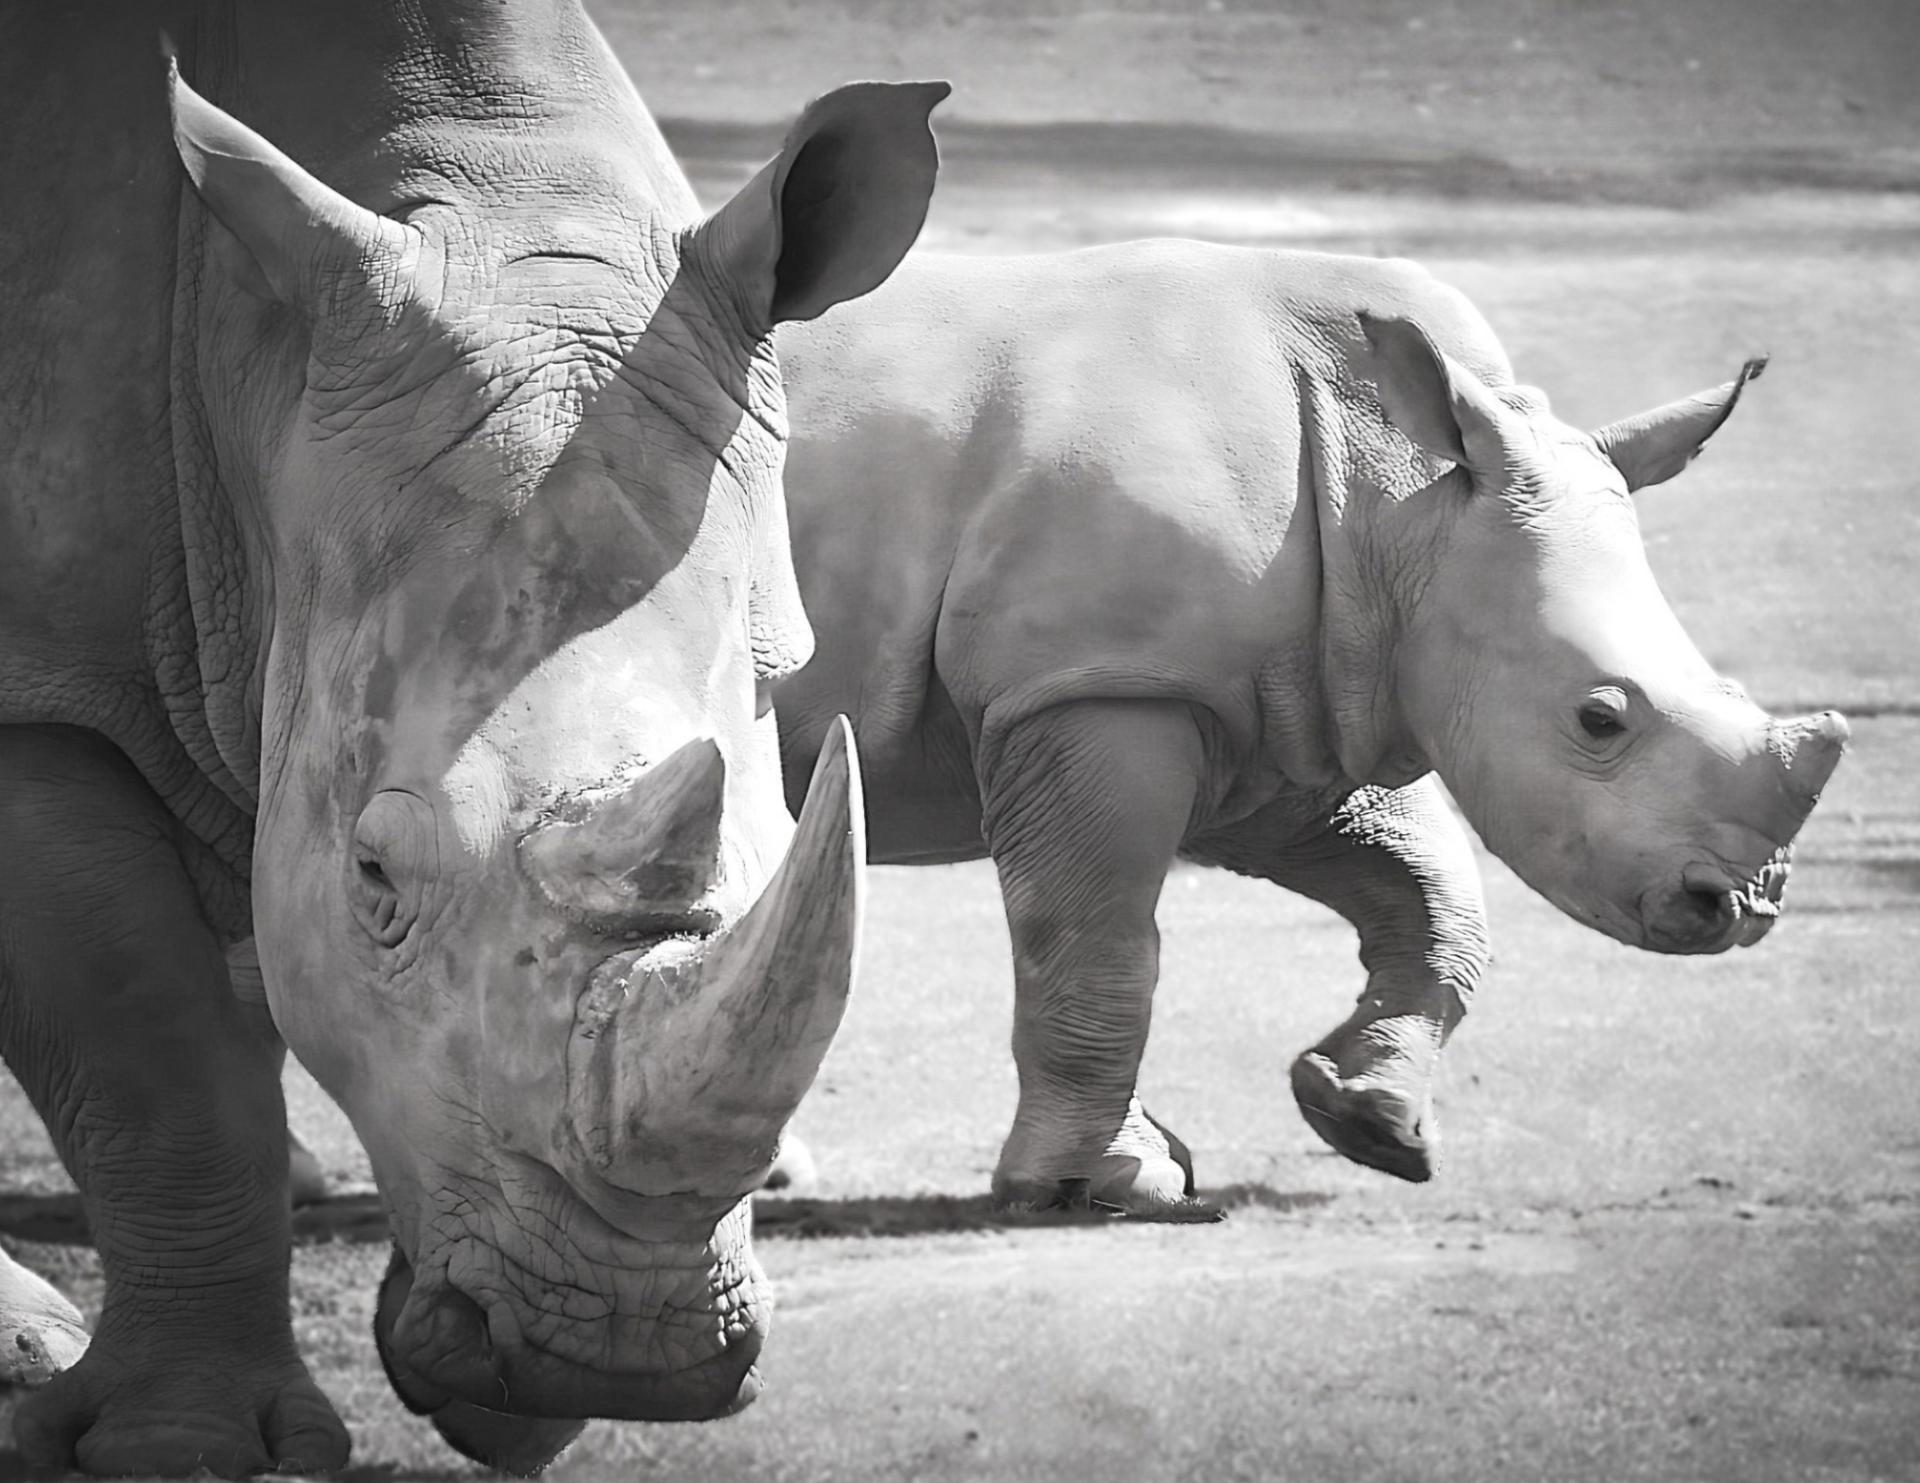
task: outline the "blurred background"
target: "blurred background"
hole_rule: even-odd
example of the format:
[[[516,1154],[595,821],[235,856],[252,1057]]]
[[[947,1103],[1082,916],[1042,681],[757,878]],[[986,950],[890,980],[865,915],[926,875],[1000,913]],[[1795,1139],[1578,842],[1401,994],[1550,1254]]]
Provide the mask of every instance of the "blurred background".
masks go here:
[[[603,1],[591,6],[710,204],[720,201],[769,155],[799,102],[851,77],[948,77],[956,91],[936,115],[944,169],[923,245],[941,251],[1032,251],[1156,234],[1417,257],[1473,297],[1509,346],[1521,378],[1545,388],[1569,419],[1589,425],[1724,380],[1756,349],[1775,357],[1749,427],[1715,447],[1699,476],[1643,505],[1660,572],[1707,654],[1771,699],[1907,703],[1920,691],[1920,588],[1908,563],[1920,538],[1912,459],[1897,454],[1920,381],[1915,242],[1920,216],[1920,4],[1891,0],[1205,0],[1194,3],[710,3],[695,7]]]

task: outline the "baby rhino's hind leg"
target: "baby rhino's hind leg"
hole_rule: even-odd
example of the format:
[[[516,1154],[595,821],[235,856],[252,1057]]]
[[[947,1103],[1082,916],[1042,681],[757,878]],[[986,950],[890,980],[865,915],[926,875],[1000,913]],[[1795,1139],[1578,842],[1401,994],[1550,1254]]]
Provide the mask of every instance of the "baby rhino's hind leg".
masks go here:
[[[1184,704],[1137,702],[1079,702],[1040,713],[1010,727],[980,764],[987,843],[998,868],[1015,957],[1014,1052],[1021,1086],[1017,1113],[994,1178],[995,1197],[1006,1207],[1044,1207],[1094,1199],[1149,1219],[1209,1217],[1191,1201],[1191,1160],[1145,1114],[1134,1093],[1158,971],[1157,903],[1167,869],[1189,826],[1204,767],[1203,745],[1194,717]]]

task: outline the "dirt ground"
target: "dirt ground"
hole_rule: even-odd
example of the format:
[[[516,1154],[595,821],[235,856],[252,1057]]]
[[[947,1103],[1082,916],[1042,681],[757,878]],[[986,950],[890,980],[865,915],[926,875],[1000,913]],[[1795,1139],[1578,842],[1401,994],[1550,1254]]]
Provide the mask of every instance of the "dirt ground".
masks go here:
[[[1855,747],[1803,841],[1782,926],[1758,949],[1700,962],[1639,955],[1584,932],[1486,861],[1498,960],[1443,1074],[1446,1167],[1431,1186],[1405,1187],[1337,1160],[1302,1125],[1285,1090],[1287,1061],[1339,1019],[1360,984],[1349,932],[1328,913],[1253,883],[1183,868],[1164,895],[1165,972],[1143,1085],[1150,1105],[1185,1136],[1232,1218],[1211,1228],[995,1223],[982,1194],[1013,1104],[1010,967],[990,871],[977,866],[875,872],[862,988],[798,1126],[823,1166],[810,1197],[762,1203],[760,1253],[782,1294],[759,1405],[713,1427],[594,1426],[556,1478],[1599,1480],[1856,1483],[1920,1478],[1920,498],[1908,437],[1920,367],[1920,7],[1903,0],[1337,0],[1074,3],[602,4],[593,6],[710,202],[746,176],[800,99],[851,76],[951,76],[942,187],[925,241],[934,250],[1031,251],[1144,233],[1415,256],[1476,298],[1528,378],[1589,424],[1723,380],[1756,348],[1774,364],[1701,464],[1640,504],[1655,569],[1706,653],[1773,705],[1839,704],[1856,716]],[[352,1197],[305,1219],[294,1277],[301,1342],[356,1433],[356,1480],[463,1476],[467,1470],[386,1393],[367,1334],[382,1238],[362,1159],[339,1115],[297,1074],[294,1113]],[[9,1247],[97,1306],[98,1272],[44,1139],[8,1085],[0,1097],[0,1233]],[[17,1455],[0,1449],[0,1483],[24,1476]]]

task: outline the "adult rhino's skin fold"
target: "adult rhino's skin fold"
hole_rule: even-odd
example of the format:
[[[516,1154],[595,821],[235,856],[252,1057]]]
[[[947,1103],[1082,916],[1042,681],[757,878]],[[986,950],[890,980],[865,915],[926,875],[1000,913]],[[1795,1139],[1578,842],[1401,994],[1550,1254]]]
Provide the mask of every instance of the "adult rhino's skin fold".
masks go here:
[[[782,483],[787,411],[771,330],[865,294],[890,274],[921,228],[939,161],[928,122],[946,84],[859,82],[802,108],[773,160],[709,217],[577,0],[285,0],[105,0],[0,14],[0,706],[0,1050],[46,1120],[85,1197],[108,1283],[99,1332],[15,1410],[15,1438],[32,1465],[117,1475],[340,1468],[350,1439],[299,1356],[288,1314],[288,1148],[279,1072],[289,1046],[345,1111],[368,1152],[396,1248],[375,1327],[396,1391],[470,1457],[536,1471],[592,1417],[702,1420],[751,1402],[770,1309],[746,1207],[843,1014],[854,962],[862,859],[858,766],[843,725],[796,831],[763,692],[812,648],[791,565]]]

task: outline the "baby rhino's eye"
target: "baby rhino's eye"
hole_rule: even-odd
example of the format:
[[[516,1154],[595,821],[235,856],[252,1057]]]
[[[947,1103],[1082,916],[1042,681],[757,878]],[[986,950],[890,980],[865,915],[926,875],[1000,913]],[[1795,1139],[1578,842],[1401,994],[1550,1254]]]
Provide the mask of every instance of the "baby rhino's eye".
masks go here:
[[[1607,740],[1625,731],[1625,696],[1617,690],[1609,688],[1596,693],[1583,702],[1578,713],[1579,724],[1588,736],[1597,740]]]

